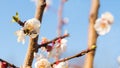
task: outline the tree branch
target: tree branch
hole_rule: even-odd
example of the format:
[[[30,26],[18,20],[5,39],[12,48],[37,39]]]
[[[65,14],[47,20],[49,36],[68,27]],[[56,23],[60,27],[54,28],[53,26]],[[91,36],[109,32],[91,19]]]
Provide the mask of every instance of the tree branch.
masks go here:
[[[22,22],[22,21],[17,19],[17,18],[13,16],[13,18],[19,25],[23,27],[24,26],[24,22]]]
[[[8,62],[2,59],[0,59],[1,62],[3,62],[7,63],[7,65],[12,67],[15,68],[20,68],[16,66],[15,65]]]
[[[57,37],[52,40],[42,44],[38,45],[37,49],[38,49],[44,46],[47,46],[47,44],[51,43],[59,39],[62,39],[69,36],[69,34],[65,34],[65,35],[58,37]]]
[[[96,49],[96,47],[91,48],[89,50],[89,48],[85,50],[84,50],[81,52],[73,56],[68,57],[60,60],[52,63],[51,66],[52,66],[58,62],[64,62],[74,58],[80,57]]]
[[[57,30],[58,36],[61,36],[62,34],[62,28],[64,24],[62,15],[63,11],[64,5],[65,2],[62,0],[61,0],[60,7],[59,5],[58,12],[58,29]]]
[[[88,48],[92,46],[92,45],[96,45],[97,38],[98,36],[94,28],[95,21],[97,18],[99,6],[99,0],[92,0],[91,8],[90,13],[89,20],[90,24],[89,22],[89,28],[88,33],[89,31],[88,40]],[[86,56],[84,67],[85,68],[93,68],[93,64],[95,52],[95,50],[91,51],[93,52],[89,52]]]
[[[34,56],[33,55],[36,50],[37,50],[36,46],[37,48],[38,36],[35,38],[31,38],[29,39],[29,43],[27,52],[24,62],[23,68],[33,68],[31,67],[33,60]],[[38,0],[38,3],[36,7],[35,18],[39,20],[41,23],[42,21],[42,17],[44,9],[46,4],[45,0]]]
[[[46,7],[46,2],[45,1],[47,0],[38,0],[38,2],[36,8],[35,16],[33,16],[37,19],[41,21],[40,22],[42,21],[42,16],[44,11],[45,5]]]

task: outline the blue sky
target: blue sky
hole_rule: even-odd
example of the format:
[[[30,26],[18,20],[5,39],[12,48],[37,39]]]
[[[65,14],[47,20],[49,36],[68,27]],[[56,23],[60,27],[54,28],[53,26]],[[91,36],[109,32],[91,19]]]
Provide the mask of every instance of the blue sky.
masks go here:
[[[34,17],[35,8],[35,4],[29,0],[1,0],[0,3],[0,9],[1,7],[0,14],[0,54],[0,58],[4,59],[5,60],[18,66],[22,65],[24,60],[28,45],[29,38],[27,36],[25,45],[22,45],[22,43],[18,43],[17,41],[17,37],[14,33],[21,28],[18,24],[14,23],[11,23],[12,16],[15,15],[16,11],[18,11],[21,19],[23,21],[27,20]],[[120,38],[120,22],[119,24],[120,16],[120,9],[119,4],[120,6],[120,1],[118,0],[100,0],[100,1],[99,18],[101,14],[107,11],[111,12],[114,16],[114,23],[110,32],[107,34],[98,38],[97,43],[98,48],[97,49],[94,64],[95,68],[118,68],[118,65],[117,58],[120,54],[120,48],[119,44]],[[64,9],[63,17],[68,17],[69,19],[69,24],[64,27],[65,30],[68,30],[68,33],[70,33],[70,37],[68,39],[68,44],[67,51],[64,55],[64,57],[70,56],[80,52],[82,50],[86,49],[87,47],[88,28],[88,19],[90,7],[91,0],[70,0],[65,4]],[[38,42],[39,44],[42,36],[46,37],[49,39],[53,39],[58,34],[56,33],[57,27],[57,12],[56,12],[58,8],[60,0],[52,0],[53,2],[53,3],[50,10],[47,11],[43,16],[42,25],[40,31],[39,42]],[[71,62],[75,62],[75,60],[71,60]],[[33,68],[34,68],[34,64],[33,63]]]

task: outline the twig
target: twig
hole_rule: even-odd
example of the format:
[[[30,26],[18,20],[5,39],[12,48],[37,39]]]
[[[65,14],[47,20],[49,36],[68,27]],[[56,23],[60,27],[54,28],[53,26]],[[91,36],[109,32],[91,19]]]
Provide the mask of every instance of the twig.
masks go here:
[[[44,46],[47,46],[47,44],[51,43],[59,39],[62,39],[69,36],[69,34],[65,34],[65,35],[58,37],[57,37],[52,40],[42,44],[38,45],[37,49],[38,49]]]
[[[73,56],[68,57],[60,60],[52,63],[51,66],[52,66],[58,62],[64,62],[71,59],[83,56],[83,55],[87,54],[87,53],[92,51],[96,49],[96,47],[92,48],[90,48],[89,50],[89,48],[85,50],[84,50],[81,52]]]
[[[22,21],[17,19],[17,18],[13,16],[13,18],[19,25],[23,27],[24,26],[24,22],[22,22]]]
[[[17,23],[21,26],[23,27],[25,23],[26,22],[23,22],[19,20]]]
[[[61,36],[62,34],[62,29],[64,24],[62,15],[63,13],[64,3],[66,3],[62,0],[61,0],[60,7],[59,5],[58,12],[58,29],[57,30],[58,36]]]
[[[12,67],[15,68],[20,68],[16,66],[15,65],[8,62],[2,59],[0,59],[1,62],[3,62],[7,63],[7,65]]]

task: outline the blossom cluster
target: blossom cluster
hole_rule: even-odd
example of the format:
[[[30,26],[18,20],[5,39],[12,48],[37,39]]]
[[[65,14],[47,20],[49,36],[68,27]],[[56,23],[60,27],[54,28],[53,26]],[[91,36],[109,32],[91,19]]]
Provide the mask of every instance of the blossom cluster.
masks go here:
[[[39,34],[40,26],[40,21],[38,19],[34,18],[31,19],[27,20],[24,25],[20,30],[16,31],[16,34],[18,37],[17,41],[20,42],[22,42],[24,45],[25,41],[25,36],[27,36],[27,35],[31,37],[32,38],[38,37],[36,36]]]
[[[110,31],[111,27],[112,23],[113,25],[114,19],[113,15],[109,12],[106,12],[102,14],[101,17],[102,18],[98,18],[95,23],[94,27],[96,31],[98,34],[99,35],[104,35]]]
[[[45,46],[41,47],[42,52],[43,52],[47,52],[47,56],[43,56],[43,54],[42,53],[39,55],[36,53],[34,53],[34,56],[36,59],[37,60],[35,64],[35,68],[64,68],[68,68],[68,62],[59,62],[59,61],[60,58],[59,58],[62,53],[66,51],[67,41],[66,39],[58,39],[57,41],[53,41],[52,44],[48,44],[48,45],[44,47]],[[54,64],[53,67],[51,67],[51,63],[49,62],[49,58],[52,58],[56,60],[54,61],[58,61],[58,63]],[[48,42],[48,39],[44,37],[43,36],[41,44]]]

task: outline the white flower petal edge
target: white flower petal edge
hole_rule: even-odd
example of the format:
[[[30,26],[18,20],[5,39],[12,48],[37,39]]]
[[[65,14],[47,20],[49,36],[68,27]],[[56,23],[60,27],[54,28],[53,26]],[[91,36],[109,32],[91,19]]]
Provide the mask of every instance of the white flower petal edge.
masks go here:
[[[58,65],[54,66],[54,68],[68,68],[68,62],[60,62]]]
[[[62,39],[61,42],[61,47],[60,45],[61,51],[62,53],[66,51],[67,45],[67,40],[66,39]]]
[[[16,30],[16,34],[18,37],[17,41],[20,42],[22,42],[24,45],[25,41],[25,35],[22,29],[17,31]]]
[[[102,19],[98,18],[95,23],[94,27],[96,31],[98,34],[99,35],[103,35],[107,34],[110,30],[111,29],[111,25],[109,24],[107,20]],[[103,24],[104,24],[104,26],[100,26]]]
[[[101,17],[103,19],[104,19],[108,20],[111,25],[114,21],[114,18],[112,14],[110,12],[106,12],[102,14]]]
[[[66,44],[67,42],[67,40],[65,39],[61,39],[61,44]]]
[[[35,57],[37,61],[41,59],[46,58],[41,54],[39,54],[38,56],[38,54],[34,52],[34,59]]]
[[[51,68],[51,66],[50,62],[46,59],[41,59],[35,63],[35,68]]]
[[[100,31],[98,31],[99,36],[100,35],[104,35],[108,33],[110,31],[111,27],[109,24],[105,29],[103,29]]]

